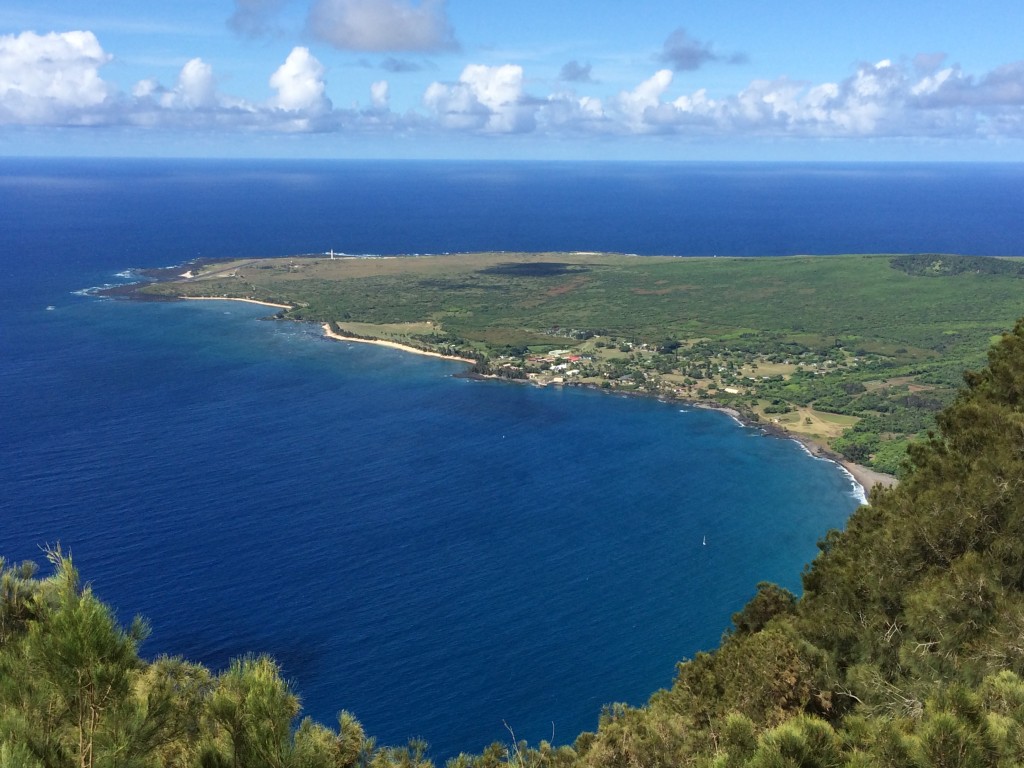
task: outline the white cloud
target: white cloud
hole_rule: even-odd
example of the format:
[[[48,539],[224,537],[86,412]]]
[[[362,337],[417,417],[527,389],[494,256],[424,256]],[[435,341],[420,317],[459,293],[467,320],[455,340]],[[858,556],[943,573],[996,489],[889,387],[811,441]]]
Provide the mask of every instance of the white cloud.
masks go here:
[[[0,124],[87,124],[96,121],[113,92],[100,76],[99,69],[111,59],[91,31],[71,31],[41,35],[31,32],[0,36]]]
[[[131,92],[131,99],[121,98],[118,109],[109,111],[106,117],[108,123],[123,123],[143,127],[200,130],[221,128],[246,127],[254,123],[261,108],[240,98],[218,93],[216,78],[211,65],[199,58],[192,58],[183,65],[173,88],[167,88],[151,77],[136,83]],[[262,108],[264,112],[270,112],[269,108]]]
[[[553,133],[592,134],[603,134],[615,131],[616,126],[606,113],[603,101],[597,97],[579,96],[572,92],[561,92],[550,95],[544,103],[538,106],[537,116],[538,122],[545,131]]]
[[[278,92],[272,100],[272,105],[285,110],[318,113],[330,109],[330,101],[325,97],[324,66],[304,47],[295,47],[284,62],[271,76],[268,84]]]
[[[133,88],[132,95],[137,99],[142,100],[151,98],[159,92],[161,87],[158,82],[153,78],[148,78],[138,82]]]
[[[503,133],[527,132],[534,128],[536,108],[524,96],[522,67],[510,64],[494,67],[476,64],[466,66],[457,83],[448,84],[435,82],[428,87],[424,96],[424,103],[437,117],[442,126],[455,129]]]
[[[308,27],[312,34],[340,49],[362,51],[437,51],[457,48],[453,31],[447,17],[443,0],[422,0],[418,5],[409,0],[315,0],[308,17]]]
[[[373,82],[370,87],[371,95],[371,102],[374,108],[378,110],[387,109],[389,104],[389,83],[385,80]]]
[[[976,81],[954,67],[934,71],[935,56],[926,61],[916,60],[910,68],[887,60],[858,66],[854,73],[842,81],[814,84],[786,79],[755,80],[736,94],[713,99],[702,89],[669,101],[663,98],[671,79],[664,69],[632,91],[621,94],[616,103],[624,126],[637,133],[657,130],[692,135],[832,137],[837,138],[937,136],[960,138],[999,135],[1020,137],[1024,102],[1024,62],[999,67]]]
[[[615,100],[615,106],[628,128],[636,132],[642,132],[654,129],[656,123],[648,120],[648,111],[657,108],[661,102],[661,98],[673,81],[673,73],[667,69],[662,69],[632,90],[620,93]]]
[[[432,111],[442,127],[455,130],[479,130],[485,126],[489,117],[489,111],[475,97],[470,86],[464,83],[448,84],[433,82],[427,88],[423,97],[424,105]]]
[[[209,64],[198,58],[194,58],[188,61],[182,68],[179,74],[177,86],[173,92],[166,94],[165,105],[171,107],[179,106],[188,109],[200,109],[214,107],[217,101],[216,88],[212,68]]]
[[[1024,60],[998,67],[976,82],[974,78],[966,75],[957,67],[951,67],[923,80],[924,87],[920,90],[924,106],[935,107],[966,106],[983,109],[998,109],[1024,106]]]

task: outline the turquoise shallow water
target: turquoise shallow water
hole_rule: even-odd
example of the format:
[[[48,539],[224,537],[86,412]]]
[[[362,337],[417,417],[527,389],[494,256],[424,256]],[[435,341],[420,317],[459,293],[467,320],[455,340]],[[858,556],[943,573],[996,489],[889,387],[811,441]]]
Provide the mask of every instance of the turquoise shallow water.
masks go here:
[[[197,254],[238,255],[337,248],[357,252],[463,250],[490,236],[509,248],[567,247],[565,238],[614,201],[625,184],[675,206],[693,182],[685,172],[656,169],[645,187],[642,168],[580,170],[561,221],[536,207],[551,179],[539,170],[391,169],[435,190],[430,199],[365,193],[386,187],[387,169],[356,167],[46,164],[10,163],[0,183],[0,267],[4,320],[0,335],[0,385],[5,397],[0,485],[0,553],[11,559],[40,558],[40,545],[62,541],[100,595],[114,603],[124,619],[141,612],[155,627],[145,653],[174,652],[219,668],[237,654],[263,650],[278,657],[313,717],[332,723],[338,709],[351,709],[384,744],[424,736],[438,758],[507,738],[506,721],[522,738],[567,741],[596,724],[601,705],[617,700],[637,704],[672,679],[675,660],[713,646],[735,612],[765,578],[798,589],[801,569],[827,528],[841,525],[857,503],[849,478],[831,464],[809,458],[797,444],[741,427],[724,415],[649,400],[459,379],[460,364],[321,339],[316,327],[260,320],[265,310],[237,303],[129,304],[74,295],[75,289],[116,280],[125,267],[169,264]],[[866,186],[850,192],[848,173],[767,175],[704,167],[714,199],[733,196],[741,212],[791,189],[780,228],[800,233],[802,201],[830,178],[836,195],[868,212],[879,205]],[[670,221],[655,232],[641,210],[628,207],[579,247],[623,250],[631,232],[654,253],[681,241]],[[944,200],[954,176],[932,178],[932,209]],[[444,212],[461,199],[474,200],[455,228]],[[692,236],[706,242],[722,209],[708,205],[706,227]],[[734,247],[759,236],[739,219]],[[495,230],[489,201],[500,199],[506,216]],[[919,238],[938,237],[934,227],[920,227]]]

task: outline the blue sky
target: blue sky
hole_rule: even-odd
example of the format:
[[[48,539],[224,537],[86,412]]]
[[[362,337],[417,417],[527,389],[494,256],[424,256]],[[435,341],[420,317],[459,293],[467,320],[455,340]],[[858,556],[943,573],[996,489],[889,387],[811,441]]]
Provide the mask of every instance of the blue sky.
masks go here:
[[[5,0],[0,10],[0,155],[77,155],[728,160],[1024,160],[1024,4],[1020,0],[827,2],[798,0],[763,5],[737,0],[690,2],[417,0],[108,0]]]

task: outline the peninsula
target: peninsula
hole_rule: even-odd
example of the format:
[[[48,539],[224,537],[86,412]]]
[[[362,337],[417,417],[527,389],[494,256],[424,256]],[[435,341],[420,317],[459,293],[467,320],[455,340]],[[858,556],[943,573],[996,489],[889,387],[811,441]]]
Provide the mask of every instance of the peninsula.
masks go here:
[[[935,414],[951,402],[966,370],[983,366],[985,350],[1024,313],[1024,260],[932,254],[805,256],[761,258],[678,258],[599,253],[484,253],[394,257],[315,255],[196,263],[136,289],[136,295],[152,298],[231,298],[270,304],[279,318],[321,323],[330,337],[377,342],[473,362],[473,374],[557,386],[588,386],[616,392],[645,394],[730,408],[747,420],[794,435],[814,450],[844,460],[865,487],[887,481],[884,475],[860,471],[858,465],[889,475],[899,473],[907,444],[934,427]]]

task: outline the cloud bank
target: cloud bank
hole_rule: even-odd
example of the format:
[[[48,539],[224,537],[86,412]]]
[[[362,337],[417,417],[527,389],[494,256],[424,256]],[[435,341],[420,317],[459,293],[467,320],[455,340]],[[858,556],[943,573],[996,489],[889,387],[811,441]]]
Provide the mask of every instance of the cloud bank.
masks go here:
[[[144,79],[125,93],[103,78],[102,69],[112,59],[91,31],[42,34],[0,35],[0,126],[93,126],[116,125],[185,130],[316,132],[442,132],[490,135],[531,133],[550,136],[656,135],[692,138],[767,137],[853,138],[926,137],[959,139],[1024,138],[1024,61],[1012,62],[975,76],[935,54],[925,54],[900,64],[890,60],[859,64],[845,79],[816,83],[785,78],[753,80],[736,93],[713,95],[704,89],[678,90],[672,67],[661,68],[628,90],[601,96],[578,92],[596,86],[589,78],[589,64],[564,67],[558,91],[530,94],[530,81],[520,64],[467,64],[456,81],[434,81],[423,90],[418,107],[395,112],[387,79],[366,83],[365,107],[336,108],[328,97],[327,71],[307,47],[296,47],[267,77],[268,99],[256,102],[222,93],[213,67],[198,57],[185,62],[172,85]],[[389,1],[382,4],[392,11],[412,8]],[[424,4],[417,12],[434,12],[441,6]]]

